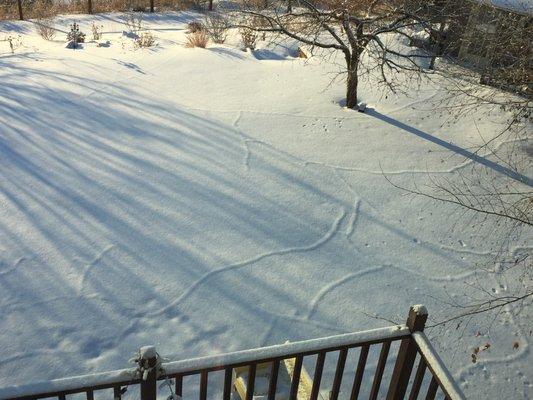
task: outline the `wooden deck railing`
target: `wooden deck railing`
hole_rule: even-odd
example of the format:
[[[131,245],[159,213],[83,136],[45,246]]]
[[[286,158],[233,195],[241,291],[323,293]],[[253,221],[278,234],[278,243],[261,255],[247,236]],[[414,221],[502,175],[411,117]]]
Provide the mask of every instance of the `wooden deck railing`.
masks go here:
[[[251,400],[258,395],[259,387],[255,384],[262,373],[264,399],[315,400],[356,399],[360,398],[396,400],[424,398],[430,400],[436,397],[453,400],[465,399],[463,394],[422,331],[428,314],[423,306],[413,306],[410,310],[406,325],[397,326],[290,343],[219,355],[166,363],[161,361],[152,346],[142,348],[137,359],[139,367],[0,389],[0,400],[11,400],[51,398],[64,399],[68,397],[92,399],[100,398],[120,400],[126,391],[139,387],[141,400],[155,400],[158,396],[157,381],[166,381],[167,388],[159,394],[176,398],[207,400],[207,398],[229,400],[238,396],[245,400]],[[283,389],[281,382],[284,368],[289,370],[288,386]],[[367,362],[374,349],[379,349],[375,366]],[[348,355],[358,355],[357,362],[347,365]],[[210,379],[216,374],[220,381],[209,386]],[[398,348],[394,358],[389,357],[391,348]],[[305,369],[305,365],[309,366],[313,376],[312,380]],[[325,377],[332,378],[331,384],[325,383]],[[237,391],[238,379],[241,384]]]

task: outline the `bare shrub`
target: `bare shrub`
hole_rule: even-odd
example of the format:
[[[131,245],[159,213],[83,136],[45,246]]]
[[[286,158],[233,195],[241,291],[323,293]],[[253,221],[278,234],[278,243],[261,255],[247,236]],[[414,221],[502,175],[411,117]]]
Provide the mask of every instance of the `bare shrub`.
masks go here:
[[[102,39],[103,34],[102,33],[103,26],[101,25],[97,25],[93,22],[91,27],[93,39],[94,40],[96,41]]]
[[[134,45],[135,49],[146,48],[152,47],[156,44],[155,37],[152,33],[148,32],[144,32],[140,34],[140,35],[135,41]]]
[[[36,24],[36,29],[38,34],[44,39],[50,41],[51,39],[52,41],[55,36],[57,32],[54,22],[52,18],[45,18],[41,19],[37,19]]]
[[[224,16],[220,14],[216,14],[212,13],[207,15],[205,19],[204,25],[206,30],[213,41],[214,42],[220,44],[225,42],[227,37],[229,24],[227,20]]]
[[[141,13],[131,12],[127,14],[124,22],[130,32],[136,35],[140,34],[138,33],[144,28],[142,27],[143,21],[143,14]]]
[[[254,29],[246,27],[243,27],[239,28],[239,34],[240,32],[242,42],[245,50],[248,49],[254,50],[255,49],[258,38],[257,32]]]
[[[190,33],[205,32],[206,28],[201,22],[197,21],[194,21],[187,24],[187,32]]]
[[[12,54],[14,54],[16,49],[22,46],[23,42],[21,34],[17,36],[7,36],[5,39],[9,44],[10,49]]]
[[[207,46],[209,39],[209,37],[206,31],[196,31],[196,32],[188,34],[187,36],[187,40],[186,47],[192,48],[195,47],[205,48]]]

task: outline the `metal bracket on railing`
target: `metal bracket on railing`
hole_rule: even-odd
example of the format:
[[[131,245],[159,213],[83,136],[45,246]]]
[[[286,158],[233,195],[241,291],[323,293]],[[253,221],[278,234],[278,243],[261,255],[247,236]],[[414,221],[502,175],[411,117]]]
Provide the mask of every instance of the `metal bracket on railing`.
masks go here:
[[[145,346],[140,348],[137,357],[132,360],[138,364],[137,370],[141,381],[140,388],[141,400],[156,400],[157,393],[156,382],[158,374],[158,367],[161,363],[161,361],[158,362],[158,355],[155,346]]]
[[[136,358],[129,360],[138,364],[137,372],[139,377],[141,378],[141,400],[156,400],[157,394],[157,379],[166,375],[161,363],[166,360],[161,357],[157,352],[155,346],[144,346],[140,348]],[[168,399],[171,400],[175,400],[180,399],[173,392],[168,380],[168,378],[166,378],[162,386],[167,385],[169,388],[171,393]]]

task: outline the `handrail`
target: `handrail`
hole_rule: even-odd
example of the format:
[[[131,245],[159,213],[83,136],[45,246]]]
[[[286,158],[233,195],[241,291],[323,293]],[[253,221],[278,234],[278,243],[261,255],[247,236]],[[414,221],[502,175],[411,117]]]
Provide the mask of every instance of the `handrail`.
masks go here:
[[[267,361],[275,358],[288,357],[298,354],[315,353],[322,351],[344,347],[356,347],[363,344],[369,344],[406,337],[411,334],[406,325],[398,325],[389,327],[326,337],[282,344],[265,347],[179,361],[163,363],[162,367],[167,375],[190,374],[203,370],[215,370],[221,367],[244,365],[256,361]],[[82,392],[90,389],[140,383],[136,368],[132,368],[93,374],[77,376],[36,383],[10,387],[0,388],[0,399],[26,397],[45,394]]]
[[[47,393],[52,396],[56,393],[79,393],[91,389],[95,390],[101,388],[113,387],[115,385],[124,385],[140,383],[140,379],[137,375],[137,368],[125,369],[70,377],[9,387],[0,388],[0,399],[15,398],[30,398],[33,396],[46,397]]]
[[[429,341],[426,335],[422,332],[413,332],[412,336],[416,344],[421,355],[435,378],[439,383],[440,387],[445,391],[449,398],[460,400],[464,400],[465,397],[461,390],[454,380],[447,368]]]
[[[346,347],[357,347],[364,344],[370,344],[382,342],[388,340],[401,339],[412,334],[406,325],[397,325],[389,327],[326,337],[282,344],[212,356],[165,363],[162,366],[167,375],[190,374],[203,370],[217,369],[221,366],[232,367],[249,364],[251,362],[264,362],[279,358],[287,358],[296,355],[304,355]]]
[[[15,386],[0,389],[0,400],[31,400],[54,397],[60,400],[65,400],[69,394],[84,393],[87,400],[94,400],[95,391],[113,389],[113,398],[120,400],[130,384],[140,389],[141,400],[157,400],[157,381],[166,379],[172,394],[182,396],[184,376],[197,375],[200,379],[199,388],[200,400],[207,400],[209,372],[224,370],[224,400],[230,400],[236,376],[247,371],[246,387],[239,392],[244,400],[253,399],[256,373],[261,364],[263,368],[270,368],[268,388],[268,399],[274,399],[278,385],[278,372],[280,365],[291,359],[294,363],[293,372],[287,371],[290,377],[285,379],[283,385],[290,385],[291,398],[296,399],[300,384],[304,386],[305,391],[313,394],[312,399],[316,400],[319,392],[326,354],[338,353],[331,398],[336,400],[340,392],[347,355],[352,349],[360,348],[358,365],[354,375],[350,398],[356,399],[360,390],[368,354],[369,347],[380,344],[379,359],[373,378],[369,377],[372,382],[371,398],[375,398],[379,392],[392,341],[400,341],[386,396],[387,400],[403,400],[411,386],[410,398],[414,398],[419,394],[426,369],[431,372],[431,381],[427,390],[426,399],[433,400],[440,389],[448,400],[464,400],[464,395],[423,333],[428,311],[421,305],[411,307],[405,324],[370,330],[307,340],[178,361],[163,362],[152,345],[140,349],[136,360],[138,367]],[[306,373],[303,367],[304,357],[316,357],[313,381],[301,381],[301,375]],[[414,381],[409,383],[415,360],[419,354],[420,360]]]

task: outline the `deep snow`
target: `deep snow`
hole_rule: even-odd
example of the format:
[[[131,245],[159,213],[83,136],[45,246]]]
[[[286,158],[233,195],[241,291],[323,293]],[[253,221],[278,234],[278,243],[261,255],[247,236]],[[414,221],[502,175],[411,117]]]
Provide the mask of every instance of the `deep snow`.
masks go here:
[[[329,83],[339,68],[328,61],[292,59],[289,45],[260,49],[254,54],[237,49],[235,41],[202,49],[185,49],[185,22],[195,15],[167,13],[149,16],[146,24],[158,38],[154,49],[134,50],[132,40],[123,36],[122,14],[61,17],[61,30],[77,19],[88,36],[93,19],[104,25],[104,40],[111,40],[109,48],[87,43],[82,50],[67,50],[61,33],[53,43],[39,38],[31,22],[0,22],[0,37],[21,34],[23,44],[11,55],[6,42],[0,42],[0,347],[3,351],[0,386],[126,367],[128,359],[143,345],[156,345],[159,353],[176,360],[390,325],[374,315],[402,322],[411,304],[425,303],[433,323],[449,313],[441,299],[462,299],[466,282],[479,277],[496,291],[511,290],[513,283],[474,268],[493,262],[501,238],[497,229],[490,235],[453,207],[403,193],[390,185],[383,173],[400,185],[429,184],[428,172],[451,179],[476,167],[500,179],[510,172],[494,160],[471,154],[481,142],[478,132],[494,132],[505,116],[490,110],[451,121],[433,110],[441,95],[438,83],[425,83],[403,95],[386,95],[370,82],[364,82],[363,99],[370,107],[366,114],[342,109],[343,82]],[[469,398],[531,398],[530,309],[515,319],[511,307],[490,323],[475,318],[466,326],[428,329],[429,337]],[[504,252],[528,252],[533,246],[532,231],[518,233]],[[475,364],[470,361],[472,347],[492,343]]]

